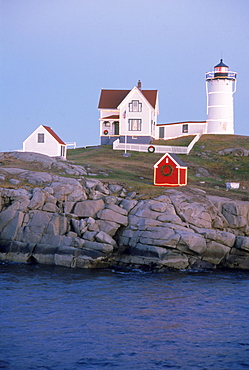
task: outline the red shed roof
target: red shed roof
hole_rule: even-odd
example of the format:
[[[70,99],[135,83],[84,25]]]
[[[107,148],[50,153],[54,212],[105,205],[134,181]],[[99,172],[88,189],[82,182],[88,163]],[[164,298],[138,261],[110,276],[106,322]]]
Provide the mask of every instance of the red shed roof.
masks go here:
[[[52,128],[43,125],[43,126],[56,140],[59,144],[66,145],[59,137],[52,129]]]
[[[125,98],[131,90],[109,90],[103,89],[102,88],[99,102],[98,109],[116,109],[119,105]],[[140,90],[141,92],[153,108],[155,108],[156,104],[157,94],[157,90]]]

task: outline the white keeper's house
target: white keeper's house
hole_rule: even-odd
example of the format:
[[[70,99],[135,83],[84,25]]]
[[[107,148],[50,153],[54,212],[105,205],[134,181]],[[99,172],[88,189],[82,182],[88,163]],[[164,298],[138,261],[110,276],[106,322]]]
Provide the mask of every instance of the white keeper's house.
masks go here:
[[[60,138],[49,126],[40,125],[23,143],[23,152],[33,152],[42,154],[53,157],[59,157],[66,158],[66,143],[62,140]]]
[[[98,108],[100,112],[100,132],[101,144],[111,144],[118,139],[120,143],[135,144],[150,144],[153,139],[163,139],[165,140],[189,135],[216,134],[234,134],[234,126],[233,95],[236,90],[236,83],[237,73],[230,71],[228,66],[222,60],[215,66],[213,71],[206,73],[207,113],[207,117],[206,121],[191,121],[168,123],[157,123],[157,117],[159,113],[158,94],[158,90],[142,90],[140,81],[132,90],[102,90],[100,96]]]
[[[100,131],[101,145],[111,145],[116,139],[120,139],[120,142],[134,143],[147,144],[156,137],[156,133],[157,117],[159,113],[158,98],[158,90],[142,90],[140,81],[139,80],[137,86],[134,86],[132,90],[110,90],[102,89],[100,96],[98,108],[100,112]]]

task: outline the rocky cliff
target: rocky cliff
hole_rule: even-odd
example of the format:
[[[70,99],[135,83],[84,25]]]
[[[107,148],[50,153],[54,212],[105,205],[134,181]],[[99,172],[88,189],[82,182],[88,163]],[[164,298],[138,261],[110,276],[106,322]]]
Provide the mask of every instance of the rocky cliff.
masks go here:
[[[0,260],[55,265],[83,268],[98,268],[118,266],[122,267],[162,270],[170,268],[181,269],[197,269],[223,267],[249,269],[249,202],[238,201],[208,195],[203,191],[187,187],[183,189],[162,189],[163,195],[153,199],[140,199],[139,195],[122,187],[92,178],[85,178],[86,170],[80,166],[32,153],[0,153],[0,187],[0,226]],[[40,171],[33,171],[10,166],[14,159],[39,166]]]

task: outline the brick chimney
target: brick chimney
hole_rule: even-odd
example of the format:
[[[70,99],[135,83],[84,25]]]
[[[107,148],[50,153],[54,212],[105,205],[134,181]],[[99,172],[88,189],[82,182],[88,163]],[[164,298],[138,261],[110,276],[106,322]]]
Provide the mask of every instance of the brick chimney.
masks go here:
[[[141,81],[139,79],[137,85],[138,89],[142,90],[141,89],[142,85],[141,87]]]

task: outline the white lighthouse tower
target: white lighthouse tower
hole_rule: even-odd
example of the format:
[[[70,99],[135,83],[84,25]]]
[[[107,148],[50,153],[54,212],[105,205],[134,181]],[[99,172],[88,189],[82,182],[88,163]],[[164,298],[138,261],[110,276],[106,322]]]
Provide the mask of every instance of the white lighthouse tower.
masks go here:
[[[233,95],[236,90],[236,73],[228,70],[229,67],[223,63],[223,60],[221,59],[219,64],[214,67],[214,71],[206,73],[206,81],[207,103],[207,134],[234,134],[234,123],[233,100]]]

